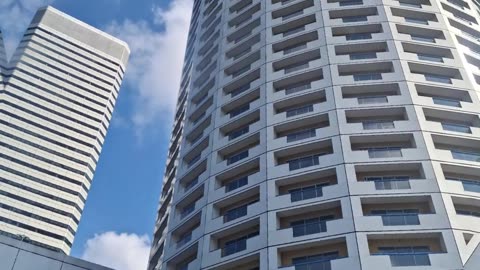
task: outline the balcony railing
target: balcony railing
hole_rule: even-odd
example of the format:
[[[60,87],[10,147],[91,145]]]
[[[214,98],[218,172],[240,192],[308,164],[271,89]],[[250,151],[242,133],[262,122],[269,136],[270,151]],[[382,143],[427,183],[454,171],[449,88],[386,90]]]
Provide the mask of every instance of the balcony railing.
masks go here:
[[[388,190],[405,189],[409,189],[411,188],[408,176],[376,176],[374,177],[367,177],[366,176],[365,181],[373,181],[375,184],[375,188],[378,190]]]
[[[424,74],[425,78],[425,80],[433,82],[448,84],[452,84],[452,80],[450,77],[442,75],[434,74]]]
[[[377,215],[382,217],[382,221],[384,226],[391,226],[414,225],[420,225],[420,221],[418,215],[419,211],[415,209],[406,209],[404,210],[378,210],[372,211],[371,215]]]
[[[430,251],[429,247],[383,247],[379,249],[379,253],[376,255],[388,255],[391,261],[391,265],[395,267],[410,266],[427,266],[431,265],[429,257]]]
[[[305,26],[299,26],[301,27],[297,27],[293,29],[287,31],[283,33],[283,37],[285,37],[301,32],[305,30]]]
[[[417,52],[417,56],[419,60],[429,61],[432,62],[443,63],[443,57],[435,55],[430,54],[418,53]]]
[[[416,35],[412,34],[410,35],[412,40],[417,41],[432,43],[436,43],[436,42],[435,38],[427,36],[420,35]]]
[[[296,270],[331,270],[331,261],[336,259],[340,259],[339,252],[330,252],[326,253],[317,255],[306,256],[294,258],[292,259],[292,263]]]
[[[388,103],[388,99],[387,96],[371,96],[369,97],[359,97],[358,99],[358,103],[361,104],[373,104]]]
[[[237,189],[248,184],[248,176],[245,176],[234,180],[230,182],[225,185],[225,190],[227,193]]]
[[[305,139],[315,137],[316,135],[316,130],[314,129],[308,129],[310,130],[305,130],[293,133],[287,135],[287,143]]]
[[[451,152],[454,159],[469,161],[480,162],[480,153],[470,152],[465,152],[456,150],[452,150]]]
[[[347,17],[343,17],[342,20],[344,23],[355,22],[359,22],[368,21],[368,17],[366,16],[349,16]]]
[[[368,152],[370,158],[389,158],[402,157],[402,153],[401,148],[397,147],[386,147],[384,148],[375,148],[365,149],[369,151]]]
[[[313,112],[314,108],[313,109],[313,104],[311,104],[298,108],[291,109],[287,111],[286,112],[286,116],[287,118],[311,112]]]
[[[230,112],[229,114],[230,118],[232,118],[241,114],[249,110],[250,109],[250,105],[249,103],[245,105]]]
[[[251,233],[238,239],[226,242],[224,247],[222,250],[222,257],[223,257],[246,250],[247,246],[247,240],[253,237],[258,236],[259,232],[257,231],[258,232]]]
[[[442,123],[442,126],[444,130],[449,131],[462,133],[466,133],[471,134],[471,130],[469,126],[459,124],[447,123]]]
[[[379,121],[366,121],[362,123],[363,125],[363,129],[367,130],[386,129],[391,129],[395,128],[394,122],[392,121],[386,120],[383,120]]]
[[[461,182],[465,191],[480,193],[480,180],[477,181],[473,180],[457,178],[446,177],[446,180],[457,181]]]
[[[369,59],[373,59],[377,58],[377,56],[375,52],[364,52],[360,53],[351,53],[349,56],[351,60],[356,60]]]
[[[304,49],[307,48],[307,44],[306,43],[302,43],[302,44],[292,46],[292,47],[285,48],[283,51],[284,55],[285,55],[299,51]]]
[[[290,171],[296,170],[312,166],[319,165],[319,157],[326,154],[327,153],[324,153],[316,155],[300,158],[288,161]]]
[[[382,74],[380,73],[369,73],[367,74],[354,74],[353,77],[354,81],[358,81],[375,80],[382,80]]]
[[[320,197],[324,196],[323,195],[323,189],[324,187],[330,185],[327,183],[323,183],[315,185],[289,190],[289,193],[291,198],[291,202],[293,202],[305,200]]]
[[[460,108],[461,106],[461,104],[459,100],[453,99],[436,97],[432,97],[433,103],[439,105],[449,106],[452,107],[456,107]]]
[[[243,206],[227,211],[223,217],[224,223],[234,220],[247,215],[248,213],[248,205],[243,205]]]
[[[236,130],[233,131],[228,134],[228,139],[231,140],[235,139],[243,135],[248,133],[249,131],[249,126],[247,126],[240,129]]]
[[[239,161],[243,159],[248,157],[249,155],[248,150],[246,150],[242,152],[234,155],[227,158],[227,165],[230,165]]]
[[[291,223],[292,233],[293,231],[293,237],[297,237],[302,236],[325,232],[327,231],[327,227],[326,222],[329,220],[333,220],[335,216],[324,216],[324,217],[308,219],[294,222]]]
[[[285,88],[285,94],[288,95],[302,91],[309,89],[311,89],[311,83],[300,83],[302,84],[297,84],[293,86],[288,86],[290,87]]]
[[[372,34],[370,33],[355,33],[351,34],[348,34],[345,36],[347,41],[356,40],[361,40],[368,39],[372,39]]]

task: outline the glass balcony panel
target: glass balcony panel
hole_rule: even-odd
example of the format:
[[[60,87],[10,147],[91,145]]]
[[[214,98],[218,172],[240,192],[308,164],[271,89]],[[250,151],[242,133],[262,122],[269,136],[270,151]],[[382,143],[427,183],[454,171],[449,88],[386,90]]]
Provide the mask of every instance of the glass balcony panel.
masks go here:
[[[230,165],[239,161],[243,159],[248,157],[248,150],[247,150],[237,154],[236,154],[232,156],[227,158],[227,165]]]
[[[356,60],[369,59],[373,59],[377,58],[377,56],[375,52],[364,52],[360,53],[351,53],[349,56],[351,60]]]
[[[387,158],[402,157],[402,153],[401,148],[397,148],[391,147],[389,148],[377,148],[367,149],[369,154],[369,157],[372,158]]]
[[[283,50],[284,55],[290,54],[304,49],[307,48],[307,44],[305,43],[302,44],[289,47]]]
[[[412,33],[411,38],[412,40],[431,43],[436,43],[435,38],[431,37],[418,35],[413,35]]]
[[[363,128],[366,130],[385,129],[391,129],[395,128],[394,123],[393,121],[387,121],[381,120],[383,121],[369,121],[363,122]]]
[[[375,80],[381,80],[382,78],[382,74],[378,73],[375,73],[371,74],[355,74],[353,75],[354,81],[358,81]]]
[[[469,161],[480,162],[480,153],[469,152],[465,152],[453,150],[451,152],[454,159]]]
[[[417,56],[419,60],[429,61],[432,62],[443,63],[443,57],[435,55],[429,54],[425,54],[417,53]]]
[[[368,39],[372,39],[372,34],[370,33],[355,33],[351,34],[348,34],[345,36],[347,41],[356,40],[361,40]]]
[[[347,17],[343,17],[342,20],[344,23],[353,22],[357,22],[368,21],[368,17],[366,16],[349,16]]]
[[[292,86],[289,87],[285,89],[286,96],[287,95],[288,95],[302,91],[309,89],[311,89],[311,83],[307,83],[303,84],[299,84]]]
[[[409,17],[405,17],[405,21],[409,23],[411,23],[427,25],[429,24],[428,21],[428,20],[416,18]]]
[[[286,116],[287,118],[311,112],[313,112],[313,104],[311,104],[303,107],[291,109],[287,111],[286,112]]]
[[[471,134],[471,130],[469,126],[457,124],[449,123],[442,123],[442,126],[444,130],[449,131],[457,132],[462,133],[466,133]]]
[[[361,104],[375,104],[384,103],[388,103],[388,99],[387,96],[372,96],[368,97],[359,97],[358,99],[358,103]]]
[[[425,80],[433,82],[435,82],[447,84],[452,84],[452,81],[450,77],[436,74],[424,74],[425,78]]]
[[[439,105],[449,106],[454,107],[461,107],[461,104],[459,100],[451,99],[436,97],[432,97],[433,103]]]

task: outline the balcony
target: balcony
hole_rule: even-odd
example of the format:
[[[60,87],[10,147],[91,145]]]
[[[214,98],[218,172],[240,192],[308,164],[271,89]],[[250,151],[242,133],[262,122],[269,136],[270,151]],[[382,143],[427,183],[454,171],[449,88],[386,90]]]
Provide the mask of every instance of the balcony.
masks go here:
[[[327,128],[330,127],[329,114],[321,114],[323,115],[318,115],[304,118],[274,126],[273,128],[274,134],[273,133],[274,139],[273,137],[274,144],[269,148],[275,149],[283,146],[290,143],[298,143],[298,142],[310,140],[314,138],[321,138],[327,137],[331,134],[332,136],[335,132]]]
[[[299,71],[305,71],[305,70],[321,66],[321,54],[320,50],[314,50],[297,54],[290,57],[279,60],[273,62],[271,68],[271,72],[269,66],[267,73],[269,73],[269,77],[273,80],[281,78],[285,75],[295,73]]]
[[[276,25],[289,20],[295,19],[305,14],[309,14],[315,11],[315,4],[313,0],[303,0],[281,8],[275,9],[272,11],[271,16],[272,19],[270,25],[266,25],[268,27],[272,25]],[[285,1],[282,2],[285,3]]]
[[[307,239],[321,235],[330,235],[339,233],[339,228],[347,230],[347,224],[342,225],[341,219],[343,219],[341,205],[340,201],[336,201],[322,204],[310,205],[305,207],[282,211],[277,212],[277,230],[274,234],[274,238],[273,243],[278,244]]]
[[[452,196],[451,198],[453,205],[453,209],[455,214],[451,221],[452,227],[458,229],[468,231],[473,231],[480,226],[480,202],[477,198],[473,198],[456,196]],[[449,208],[452,206],[450,204]]]
[[[383,34],[383,29],[381,24],[366,24],[362,25],[336,27],[332,27],[331,29],[332,43],[340,43],[344,44],[345,42],[354,41],[358,41],[369,40],[375,38],[381,39]]]
[[[475,104],[473,104],[472,100],[469,93],[467,91],[451,88],[436,86],[430,86],[419,84],[415,84],[415,85],[420,102],[425,105],[436,107],[453,108],[463,108],[469,110],[475,110]]]
[[[413,134],[388,134],[390,135],[350,136],[351,151],[347,151],[346,156],[349,161],[356,162],[361,162],[369,159],[372,160],[386,160],[419,159],[421,155],[423,157],[427,156],[426,152],[417,150],[417,148]]]
[[[432,268],[445,268],[454,269],[458,267],[459,263],[456,259],[446,259],[451,258],[447,252],[447,248],[453,239],[447,239],[440,233],[435,233],[424,232],[420,233],[407,233],[385,234],[372,234],[367,236],[370,255],[361,256],[365,259],[365,266],[369,268],[374,267],[382,269],[395,269],[398,267],[409,267],[421,269]],[[445,239],[450,242],[447,244],[445,243]]]
[[[267,39],[268,43],[274,43],[288,37],[290,37],[316,29],[318,26],[316,15],[317,14],[313,13],[302,17],[297,19],[292,19],[279,25],[273,26],[271,32],[267,32]]]
[[[381,80],[386,81],[394,79],[394,66],[392,62],[375,62],[377,63],[341,65],[338,65],[338,75],[334,74],[333,80],[337,80],[345,84],[354,84],[359,82],[368,81],[374,81]]]
[[[295,173],[300,173],[312,169],[317,169],[323,167],[331,166],[337,162],[336,156],[334,155],[332,138],[327,140],[319,141],[285,149],[274,152],[275,171],[271,173],[270,177],[274,178],[274,175],[289,175]]]
[[[430,28],[426,28],[415,26],[397,24],[396,29],[400,38],[407,41],[416,41],[427,44],[428,43],[432,44],[435,43],[435,44],[447,46],[447,39],[444,34],[442,30],[435,30]]]
[[[278,268],[284,270],[323,270],[358,269],[353,264],[350,258],[348,258],[348,252],[345,238],[337,238],[335,239],[331,239],[315,242],[298,245],[283,247],[278,249]]]
[[[371,132],[375,131],[379,132],[383,132],[394,129],[401,130],[412,129],[414,128],[408,125],[413,125],[408,120],[407,109],[400,107],[396,108],[374,109],[350,110],[344,111],[347,125],[345,132],[360,133],[367,131]]]
[[[165,264],[167,265],[166,269],[169,270],[190,270],[199,269],[200,263],[198,259],[197,260],[197,255],[199,248],[198,249],[199,244],[197,243],[196,243],[172,258],[168,258],[166,259],[171,259]]]
[[[396,100],[400,102],[401,96],[400,88],[398,84],[368,84],[370,85],[365,85],[345,86],[341,87],[341,91],[344,104],[345,103],[344,107],[349,107],[368,106],[373,105],[384,104],[389,103]]]
[[[355,205],[355,212],[363,213],[363,215],[357,218],[356,226],[359,230],[372,231],[405,230],[426,229],[438,229],[448,225],[448,220],[445,215],[436,215],[434,205],[441,203],[436,196],[433,200],[431,196],[411,196],[409,193],[404,195],[391,197],[362,197],[360,200],[360,205]]]
[[[305,92],[310,92],[307,90],[321,89],[325,83],[323,80],[323,69],[314,69],[316,70],[309,71],[302,73],[296,74],[273,82],[273,86],[274,94],[273,100],[277,100],[291,95],[304,93]]]
[[[309,203],[326,200],[331,197],[339,196],[338,190],[338,182],[335,168],[334,169],[323,170],[275,181],[275,186],[277,190],[277,196],[269,199],[269,203],[271,203],[272,207],[277,207],[281,205],[297,205],[305,203]]]
[[[361,46],[355,45],[339,45],[335,46],[335,53],[337,57],[335,57],[334,62],[343,63],[348,63],[352,61],[367,61],[371,59],[383,58],[383,59],[392,57],[388,51],[388,46],[386,42],[376,42],[374,43],[366,43]]]
[[[274,124],[284,122],[289,120],[291,121],[296,120],[300,118],[310,117],[314,114],[327,109],[322,107],[327,105],[326,103],[326,95],[325,91],[316,91],[316,92],[294,97],[286,100],[282,100],[273,104],[273,116],[270,123]]]
[[[260,140],[260,133],[257,133],[238,141],[219,150],[218,149],[217,161],[213,169],[219,172],[228,168],[235,164],[236,165],[241,162],[256,156],[260,153],[260,147],[261,149]]]
[[[470,194],[476,196],[480,196],[480,177],[477,175],[480,175],[480,171],[478,168],[461,166],[455,165],[441,164],[441,166],[446,182],[442,183],[444,190],[447,190],[452,193],[463,194]]]
[[[432,109],[424,108],[423,111],[426,121],[425,125],[427,130],[450,133],[460,134],[466,136],[470,134],[476,134],[480,135],[480,119],[478,115],[455,112],[449,111]]]
[[[210,248],[204,250],[204,265],[213,265],[236,257],[241,256],[258,249],[259,246],[266,244],[266,238],[260,233],[260,218],[256,218],[236,225],[232,227],[216,232],[210,236],[209,244]]]
[[[479,141],[471,139],[467,139],[458,137],[452,137],[440,135],[432,135],[433,144],[435,147],[435,156],[439,159],[447,161],[459,163],[476,164],[480,163],[480,145]]]

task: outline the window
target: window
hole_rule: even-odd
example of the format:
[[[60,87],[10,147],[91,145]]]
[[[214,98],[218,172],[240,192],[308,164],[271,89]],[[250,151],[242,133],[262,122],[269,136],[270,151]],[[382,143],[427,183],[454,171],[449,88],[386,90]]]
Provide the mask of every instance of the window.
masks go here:
[[[372,37],[371,33],[351,33],[353,34],[348,34],[344,37],[346,37],[346,40],[358,40],[371,39]]]
[[[283,33],[283,37],[289,36],[300,32],[305,30],[305,26],[301,26],[290,30]]]
[[[387,158],[402,157],[401,147],[384,147],[382,148],[373,148],[365,149],[369,151],[368,152],[370,158]]]
[[[232,131],[229,134],[228,132],[228,136],[229,140],[232,140],[237,138],[243,135],[248,133],[249,131],[249,126],[245,126],[245,127]]]
[[[230,165],[239,161],[243,159],[248,157],[248,149],[237,154],[235,154],[231,156],[226,159],[227,161],[227,165]]]
[[[465,152],[456,150],[452,150],[451,152],[454,159],[469,161],[480,162],[480,153],[470,152]]]
[[[226,192],[229,192],[239,188],[248,184],[248,176],[244,176],[244,177],[239,178],[229,182],[225,185],[225,188]]]
[[[354,81],[358,81],[375,80],[380,80],[382,79],[382,75],[379,73],[368,73],[364,74],[355,74],[353,75]]]
[[[417,56],[419,60],[421,60],[433,62],[443,63],[443,57],[435,55],[430,54],[418,53],[417,52]]]
[[[188,167],[190,167],[195,164],[195,163],[201,159],[201,153],[197,155],[191,159],[188,163]]]
[[[305,130],[292,133],[287,135],[287,143],[291,142],[305,139],[314,137],[316,136],[316,132],[315,129],[307,129],[309,130]]]
[[[480,217],[480,212],[468,210],[461,209],[457,209],[456,212],[459,215],[465,215],[469,216]]]
[[[303,14],[303,10],[298,10],[298,11],[291,13],[282,17],[282,21],[290,19],[299,15],[302,15]]]
[[[304,44],[295,45],[284,49],[283,51],[284,55],[285,55],[302,50],[303,49],[307,48],[307,43],[302,43]]]
[[[192,239],[192,232],[190,231],[179,237],[179,239],[176,244],[178,249],[180,247],[181,247],[187,243]]]
[[[371,59],[373,59],[377,58],[377,56],[375,52],[362,52],[360,53],[351,53],[349,56],[351,60]]]
[[[469,126],[465,125],[450,123],[442,123],[443,130],[457,132],[462,133],[466,133],[470,134],[471,132],[471,130]]]
[[[378,255],[389,255],[391,262],[392,266],[396,267],[407,266],[427,266],[431,265],[429,258],[430,248],[426,246],[414,246],[412,247],[381,247],[377,250],[379,251]]]
[[[366,16],[349,16],[347,17],[343,17],[342,20],[344,23],[352,22],[355,22],[368,21],[368,17]]]
[[[327,216],[322,216],[324,217],[306,219],[293,222],[290,225],[292,229],[293,233],[293,237],[295,237],[313,234],[327,231],[326,221],[335,219],[334,218],[334,216],[331,215]]]
[[[290,171],[295,170],[296,170],[312,166],[319,165],[319,157],[323,155],[325,155],[325,153],[321,153],[323,154],[314,155],[306,157],[295,159],[288,161]]]
[[[418,8],[422,8],[422,5],[418,3],[415,3],[403,1],[399,1],[399,4],[402,6],[411,7]]]
[[[363,1],[353,0],[349,0],[345,1],[339,1],[339,5],[342,6],[360,5],[363,4]]]
[[[301,107],[292,109],[286,111],[286,117],[291,117],[307,113],[312,112],[313,112],[313,104],[312,104]]]
[[[465,191],[474,192],[480,193],[480,180],[476,180],[464,179],[458,178],[446,177],[446,180],[456,181],[460,181],[462,184]]]
[[[405,17],[405,21],[409,23],[413,23],[418,24],[428,25],[428,20],[416,18],[409,17]]]
[[[416,209],[404,209],[402,210],[375,210],[370,213],[373,215],[377,215],[382,217],[382,221],[384,226],[390,226],[413,225],[420,225],[419,216],[418,218],[419,211]]]
[[[248,90],[249,88],[250,90],[250,83],[248,84],[246,84],[234,90],[230,93],[232,98],[233,97],[234,97]]]
[[[450,77],[442,75],[434,74],[424,74],[426,80],[428,81],[435,82],[439,83],[452,84],[452,81]]]
[[[248,204],[241,206],[230,210],[225,213],[223,217],[224,221],[224,223],[234,220],[247,215],[248,209]]]
[[[198,176],[196,177],[191,181],[187,183],[185,187],[185,191],[187,191],[194,187],[198,182]]]
[[[387,103],[388,101],[388,100],[387,96],[371,96],[367,97],[359,97],[358,99],[358,103],[361,104],[372,104]]]
[[[435,40],[435,38],[422,35],[419,35],[411,34],[411,38],[412,40],[426,42],[433,43],[437,42]]]
[[[229,114],[230,116],[230,118],[232,118],[241,114],[249,110],[250,108],[250,104],[248,104],[241,106],[241,107],[231,111]]]
[[[181,215],[181,219],[185,218],[187,216],[195,210],[195,202],[192,203],[188,205],[183,208],[180,217]]]
[[[295,270],[330,270],[331,266],[330,261],[339,258],[339,252],[331,252],[315,255],[306,256],[293,258],[291,263],[295,266]]]
[[[461,104],[459,100],[449,98],[433,97],[432,98],[434,104],[447,106],[454,107],[461,107]]]
[[[306,63],[302,63],[294,64],[284,68],[284,73],[287,74],[304,69],[309,67],[309,63],[308,62]]]
[[[327,183],[320,183],[322,184],[318,184],[295,189],[289,190],[289,193],[291,198],[291,202],[295,202],[324,196],[323,195],[323,187],[330,185]]]
[[[230,241],[226,242],[224,247],[222,251],[222,257],[226,256],[246,250],[247,246],[247,240],[256,236],[258,236],[259,232],[257,231],[258,232],[251,233],[247,235],[237,239]]]
[[[407,189],[411,189],[410,185],[409,178],[408,176],[368,176],[370,177],[365,177],[365,181],[373,181],[375,184],[375,188],[378,190],[386,190]]]
[[[306,90],[311,88],[311,83],[299,83],[285,88],[285,94],[288,95],[302,91]]]
[[[386,129],[391,129],[395,128],[394,123],[393,121],[387,120],[377,120],[375,121],[366,121],[362,123],[365,130]]]

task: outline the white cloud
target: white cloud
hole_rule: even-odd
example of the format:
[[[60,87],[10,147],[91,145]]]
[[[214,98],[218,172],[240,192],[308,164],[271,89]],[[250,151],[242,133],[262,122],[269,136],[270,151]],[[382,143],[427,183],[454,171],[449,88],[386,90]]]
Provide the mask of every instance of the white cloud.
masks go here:
[[[142,270],[147,269],[150,247],[150,242],[148,236],[141,236],[134,234],[129,234],[123,233],[119,234],[115,232],[107,232],[95,236],[86,242],[85,249],[81,258],[85,260],[118,270]]]
[[[138,136],[147,128],[169,127],[173,117],[180,80],[192,7],[194,0],[173,0],[166,9],[155,7],[153,11],[153,17],[151,21],[136,21],[126,20],[122,22],[114,22],[107,27],[107,31],[124,40],[130,45],[131,55],[126,78],[126,82],[135,93],[134,110],[131,120]]]
[[[30,22],[34,13],[35,13],[38,8],[51,4],[55,0],[0,0],[0,29],[2,29],[7,55],[11,55],[14,49],[17,45]]]

